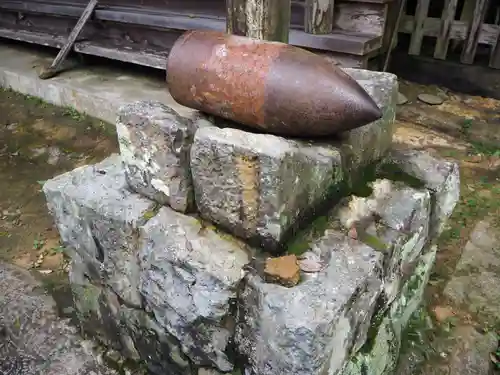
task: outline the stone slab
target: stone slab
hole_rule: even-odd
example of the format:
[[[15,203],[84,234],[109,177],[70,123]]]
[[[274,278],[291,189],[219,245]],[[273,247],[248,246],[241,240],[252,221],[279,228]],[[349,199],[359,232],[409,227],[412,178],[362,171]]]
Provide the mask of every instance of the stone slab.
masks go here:
[[[178,340],[184,351],[193,362],[201,366],[214,366],[224,372],[230,371],[234,368],[227,354],[229,340],[233,336],[234,319],[233,315],[238,288],[244,275],[243,268],[251,259],[240,243],[228,236],[223,236],[211,228],[204,227],[198,219],[186,216],[165,207],[140,230],[144,242],[139,255],[141,264],[140,290],[145,302],[146,309],[153,313],[158,324]]]
[[[168,205],[177,211],[184,212],[192,210],[194,201],[189,159],[194,134],[191,131],[188,121],[171,108],[164,105],[159,102],[141,101],[125,105],[119,109],[116,125],[120,151],[129,185],[134,191],[163,205]]]
[[[382,286],[381,273],[382,255],[360,242],[348,238],[338,232],[329,231],[312,246],[310,251],[316,254],[326,266],[321,272],[307,276],[296,287],[288,288],[274,284],[267,284],[258,274],[250,274],[247,278],[239,298],[240,309],[235,341],[239,351],[249,362],[248,374],[263,375],[288,374],[292,375],[325,374],[336,374],[342,367],[352,347],[365,341],[370,322]]]
[[[84,166],[56,177],[46,182],[43,187],[49,209],[55,221],[62,240],[67,247],[76,250],[87,264],[90,276],[95,281],[109,285],[115,293],[127,303],[133,306],[141,306],[141,299],[138,288],[139,268],[137,257],[139,236],[137,229],[149,219],[155,207],[153,202],[128,191],[120,156],[114,155],[95,165]]]
[[[492,224],[493,219],[486,219],[477,223],[463,251],[454,273],[445,288],[444,295],[455,304],[466,309],[477,317],[484,325],[493,326],[500,320],[500,290],[498,286],[500,282],[500,230]]]
[[[420,256],[429,239],[429,227],[431,200],[430,193],[425,189],[415,189],[398,182],[394,182],[386,179],[380,179],[371,183],[373,193],[368,197],[350,197],[344,200],[335,210],[335,217],[347,233],[384,254],[384,292],[386,299],[386,303],[390,303],[398,296],[402,282],[414,272],[415,262]]]
[[[343,180],[340,154],[337,148],[290,140],[271,135],[249,133],[238,129],[207,126],[199,129],[196,133],[191,153],[191,164],[197,207],[204,218],[220,225],[239,237],[254,240],[267,249],[274,250],[288,237],[290,229],[297,225],[301,218],[307,215],[309,210],[324,202],[335,186]]]
[[[430,234],[432,238],[437,238],[441,234],[459,199],[460,195],[460,179],[459,168],[456,163],[436,158],[424,151],[414,150],[392,150],[386,160],[398,166],[405,173],[420,180],[431,193],[432,199]]]
[[[388,311],[375,316],[372,322],[372,329],[371,336],[358,353],[354,352],[342,371],[340,375],[393,375],[397,365],[402,341],[402,335],[413,313],[419,309],[436,257],[437,248],[433,247],[419,258],[414,274],[406,281],[398,297],[391,305]]]
[[[0,350],[0,373],[16,375],[79,375],[83,374],[94,375],[117,375],[116,372],[101,365],[91,343],[79,337],[74,327],[70,325],[68,321],[59,319],[56,313],[56,305],[54,300],[43,292],[44,288],[28,271],[0,262],[0,325],[1,329]]]

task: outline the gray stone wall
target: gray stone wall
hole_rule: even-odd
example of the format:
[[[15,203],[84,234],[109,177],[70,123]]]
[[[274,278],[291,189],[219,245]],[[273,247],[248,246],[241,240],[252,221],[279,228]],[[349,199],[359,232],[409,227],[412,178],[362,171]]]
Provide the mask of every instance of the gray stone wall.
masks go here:
[[[418,308],[436,253],[433,243],[456,204],[459,185],[458,166],[415,151],[390,151],[398,82],[392,74],[349,70],[384,110],[383,119],[343,135],[340,140],[316,142],[259,134],[201,115],[185,118],[160,103],[143,102],[124,105],[117,117],[120,152],[95,165],[81,167],[48,181],[43,188],[49,207],[72,262],[70,275],[75,307],[82,327],[100,342],[121,352],[124,357],[146,364],[152,374],[209,374],[228,373],[253,375],[392,374],[396,365],[402,333],[413,311]],[[366,185],[366,197],[351,196],[352,180]],[[381,172],[386,164],[396,168],[400,178],[390,178]],[[374,164],[379,166],[370,181],[362,181],[368,169],[373,172]]]

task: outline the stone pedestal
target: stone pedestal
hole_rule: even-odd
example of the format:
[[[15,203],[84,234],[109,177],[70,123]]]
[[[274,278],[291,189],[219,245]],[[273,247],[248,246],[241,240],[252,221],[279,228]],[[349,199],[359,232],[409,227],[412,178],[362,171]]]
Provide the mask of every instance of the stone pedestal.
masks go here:
[[[372,95],[385,114],[379,121],[347,133],[334,140],[315,141],[291,139],[247,131],[239,126],[202,115],[187,119],[159,103],[134,103],[121,108],[118,118],[120,153],[98,164],[79,168],[48,181],[43,188],[51,211],[72,262],[71,279],[75,306],[83,328],[104,344],[120,351],[126,358],[145,363],[154,374],[197,374],[240,373],[257,375],[392,374],[399,351],[402,331],[419,303],[436,255],[432,243],[451,213],[458,197],[459,181],[457,167],[417,151],[390,151],[398,84],[392,74],[351,70],[347,71]],[[369,192],[362,197],[352,196],[352,190]],[[388,177],[385,166],[395,173]]]

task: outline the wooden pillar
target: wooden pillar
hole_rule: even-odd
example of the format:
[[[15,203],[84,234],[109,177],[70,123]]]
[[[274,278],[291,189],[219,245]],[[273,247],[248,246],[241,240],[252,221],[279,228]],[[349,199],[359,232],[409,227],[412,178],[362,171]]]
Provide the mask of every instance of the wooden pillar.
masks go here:
[[[317,34],[327,34],[332,33],[334,21],[334,12],[335,0],[305,0],[305,20],[304,25],[306,33]]]
[[[227,10],[227,31],[233,34],[246,36],[259,39],[288,43],[290,24],[291,0],[226,0]]]

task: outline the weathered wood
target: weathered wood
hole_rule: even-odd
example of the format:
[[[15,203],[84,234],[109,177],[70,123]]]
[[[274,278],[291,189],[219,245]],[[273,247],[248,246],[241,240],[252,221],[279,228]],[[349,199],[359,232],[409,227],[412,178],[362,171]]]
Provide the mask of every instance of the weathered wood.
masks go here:
[[[3,38],[25,42],[50,47],[61,48],[64,44],[65,41],[63,37],[51,35],[46,33],[32,32],[21,30],[13,30],[4,28],[0,28],[0,37]]]
[[[460,61],[465,64],[471,64],[473,63],[477,48],[481,26],[483,22],[488,5],[489,0],[477,0],[475,9],[474,10],[473,18],[468,31],[468,35],[462,52]]]
[[[490,58],[489,65],[491,68],[500,69],[500,29],[499,31],[496,43],[492,51]]]
[[[304,29],[307,33],[316,34],[326,34],[331,33],[333,29],[335,0],[306,0],[305,5],[305,10]]]
[[[437,39],[434,54],[434,58],[439,59],[445,59],[447,54],[449,44],[452,25],[453,21],[455,17],[457,5],[458,0],[447,0],[442,16],[441,21],[439,36]]]
[[[378,3],[360,3],[345,2],[336,4],[335,15],[334,29],[338,29],[346,31],[363,33],[361,34],[383,35],[387,16],[387,5]]]
[[[397,31],[402,18],[403,13],[405,12],[407,1],[405,0],[400,0],[399,8],[398,11],[394,26],[391,30],[391,34],[389,44],[382,69],[383,72],[386,72],[388,67],[392,51],[393,45],[394,47],[396,42],[397,44],[397,36],[398,32]]]
[[[75,42],[78,37],[81,33],[85,25],[92,15],[98,3],[98,0],[90,0],[78,21],[74,28],[71,32],[65,44],[49,67],[45,69],[44,68],[38,77],[42,79],[47,79],[52,77],[56,75],[61,65],[64,61],[73,48]]]
[[[417,6],[415,11],[414,26],[412,32],[409,50],[409,55],[419,55],[421,50],[423,35],[424,37],[424,26],[428,13],[429,6],[430,4],[430,0],[418,0]]]
[[[288,43],[289,39],[289,35],[291,11],[291,0],[227,0],[227,32],[237,35],[242,35],[254,38]]]
[[[500,29],[500,25],[482,24],[480,27],[479,37],[478,41],[482,44],[493,45],[496,43],[497,36]],[[465,22],[459,21],[454,21],[452,24],[450,34],[450,39],[455,40],[465,40],[467,36],[468,26]],[[438,37],[439,35],[441,20],[437,18],[426,18],[423,29],[425,37],[426,36]],[[415,22],[413,16],[404,16],[399,31],[403,33],[412,33]]]
[[[110,43],[110,45],[89,41],[77,42],[74,47],[75,51],[83,54],[96,56],[115,60],[138,65],[164,70],[167,62],[167,53],[161,54],[155,51],[147,51],[128,48],[121,46],[117,46]]]
[[[384,27],[382,53],[386,53],[389,49],[393,49],[397,45],[398,33],[393,31],[399,29],[399,25],[397,25],[397,21],[401,3],[405,0],[399,0],[385,5],[387,8],[386,14],[387,14],[385,23]],[[395,39],[396,40],[392,41],[392,37],[395,33]],[[399,24],[401,24],[401,21],[404,14],[400,18]]]

